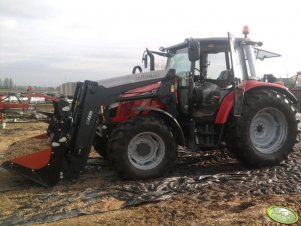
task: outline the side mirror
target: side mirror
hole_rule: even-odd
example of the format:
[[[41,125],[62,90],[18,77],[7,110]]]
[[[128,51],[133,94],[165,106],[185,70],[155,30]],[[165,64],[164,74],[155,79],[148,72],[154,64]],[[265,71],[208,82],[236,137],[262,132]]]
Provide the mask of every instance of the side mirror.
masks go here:
[[[189,61],[194,62],[198,60],[199,60],[200,56],[199,47],[198,42],[194,40],[191,38],[188,43],[188,55]]]

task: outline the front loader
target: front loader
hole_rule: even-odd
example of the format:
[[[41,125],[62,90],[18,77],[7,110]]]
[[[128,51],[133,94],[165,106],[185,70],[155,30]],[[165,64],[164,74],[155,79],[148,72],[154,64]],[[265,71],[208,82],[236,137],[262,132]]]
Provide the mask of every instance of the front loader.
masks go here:
[[[161,52],[147,50],[144,59],[150,57],[151,71],[134,74],[137,68],[141,71],[139,66],[134,67],[132,75],[109,79],[98,82],[87,81],[77,83],[73,101],[71,105],[63,100],[54,103],[54,112],[46,134],[33,139],[51,139],[51,147],[4,162],[1,166],[25,176],[45,186],[55,185],[62,178],[77,178],[86,165],[92,145],[99,154],[112,161],[117,171],[128,179],[140,179],[160,176],[169,170],[177,156],[177,145],[183,146],[195,151],[214,149],[227,146],[239,160],[248,165],[259,166],[276,164],[287,158],[295,143],[297,134],[297,124],[294,105],[297,100],[285,87],[277,83],[268,83],[260,81],[256,72],[255,61],[262,56],[276,56],[269,52],[262,54],[262,50],[257,47],[263,43],[251,41],[247,38],[235,38],[230,33],[227,38],[188,39],[182,43],[166,48],[161,48]],[[158,71],[154,70],[154,53],[167,58],[166,69]]]

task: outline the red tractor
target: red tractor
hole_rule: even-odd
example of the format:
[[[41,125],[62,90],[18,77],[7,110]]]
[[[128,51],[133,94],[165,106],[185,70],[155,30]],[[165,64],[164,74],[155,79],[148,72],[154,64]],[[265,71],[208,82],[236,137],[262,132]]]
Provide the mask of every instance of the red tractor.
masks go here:
[[[71,106],[63,100],[54,103],[55,110],[47,132],[52,142],[48,150],[39,151],[3,163],[2,167],[15,171],[43,185],[53,185],[61,178],[76,178],[84,168],[92,145],[100,155],[111,160],[118,171],[126,178],[147,178],[161,176],[170,168],[177,156],[177,145],[187,147],[195,151],[214,149],[227,146],[239,160],[248,165],[259,166],[276,164],[285,159],[292,151],[296,141],[297,131],[296,111],[294,105],[297,99],[285,87],[279,84],[259,81],[255,66],[255,60],[261,50],[256,47],[263,43],[251,41],[247,38],[235,38],[229,34],[227,38],[187,39],[182,43],[166,48],[161,48],[159,52],[146,50],[145,59],[149,58],[151,71],[135,74],[136,69],[142,70],[139,66],[135,67],[132,75],[109,79],[99,82],[86,81],[77,85]],[[166,70],[154,71],[154,53],[167,58]]]

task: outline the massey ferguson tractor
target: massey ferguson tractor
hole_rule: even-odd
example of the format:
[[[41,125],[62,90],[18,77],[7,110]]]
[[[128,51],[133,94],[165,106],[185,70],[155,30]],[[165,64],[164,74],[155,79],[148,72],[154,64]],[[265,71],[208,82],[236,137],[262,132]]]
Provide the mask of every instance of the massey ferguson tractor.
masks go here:
[[[277,55],[259,48],[263,43],[250,40],[245,30],[245,38],[235,38],[230,34],[225,38],[187,39],[183,42],[166,48],[160,48],[160,52],[146,50],[144,57],[145,64],[149,61],[150,71],[141,73],[141,67],[136,66],[131,75],[108,79],[100,82],[88,81],[77,83],[73,101],[70,105],[64,99],[54,102],[54,111],[46,134],[39,136],[40,139],[51,139],[51,147],[4,162],[2,167],[16,172],[45,186],[51,186],[64,178],[77,178],[83,170],[87,162],[92,145],[101,156],[111,160],[117,171],[126,179],[141,179],[161,176],[170,169],[177,156],[178,145],[197,151],[227,147],[240,161],[250,166],[267,166],[276,164],[285,159],[292,151],[296,141],[297,131],[296,111],[294,105],[297,99],[282,85],[277,83],[261,82],[256,72],[255,61]],[[167,64],[164,70],[154,71],[154,55],[166,56]]]

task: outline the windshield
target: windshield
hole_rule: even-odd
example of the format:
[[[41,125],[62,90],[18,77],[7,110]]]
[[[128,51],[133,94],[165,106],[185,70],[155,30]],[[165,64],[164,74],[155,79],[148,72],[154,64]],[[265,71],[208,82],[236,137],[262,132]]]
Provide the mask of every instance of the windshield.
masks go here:
[[[177,74],[184,72],[189,72],[191,68],[191,63],[188,58],[188,52],[187,48],[183,48],[185,49],[181,49],[177,50],[175,54],[174,54],[169,58],[167,68],[175,69]]]

